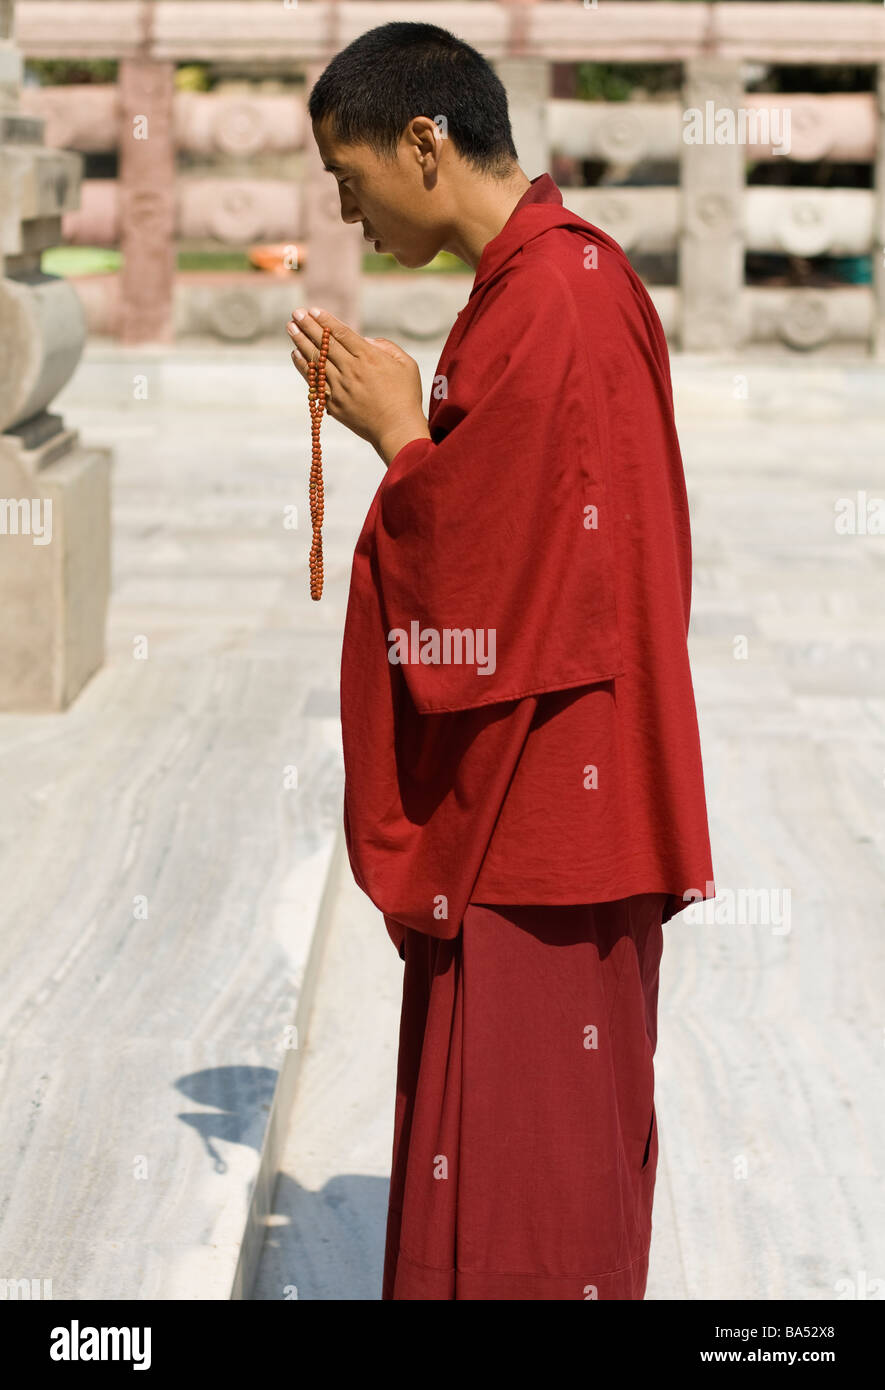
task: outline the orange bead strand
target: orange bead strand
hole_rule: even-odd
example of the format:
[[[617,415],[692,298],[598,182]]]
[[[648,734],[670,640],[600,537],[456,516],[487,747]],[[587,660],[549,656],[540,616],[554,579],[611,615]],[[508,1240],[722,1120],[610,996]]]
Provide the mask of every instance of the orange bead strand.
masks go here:
[[[318,600],[322,597],[323,583],[322,528],[324,512],[324,500],[320,435],[320,426],[326,403],[325,386],[325,373],[330,331],[327,326],[323,331],[318,361],[308,363],[308,401],[311,418],[312,445],[310,483],[310,505],[312,529],[312,541],[309,560],[310,574],[310,595],[313,600]]]

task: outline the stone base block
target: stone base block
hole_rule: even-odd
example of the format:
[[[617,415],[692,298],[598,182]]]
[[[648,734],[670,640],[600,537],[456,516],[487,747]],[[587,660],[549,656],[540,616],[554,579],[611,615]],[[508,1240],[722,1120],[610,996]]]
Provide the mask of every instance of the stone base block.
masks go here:
[[[67,707],[104,661],[106,616],[110,587],[110,450],[80,448],[76,431],[56,431],[38,443],[44,431],[27,426],[18,434],[0,434],[0,603],[3,613],[2,658],[0,662],[0,712],[58,711]]]

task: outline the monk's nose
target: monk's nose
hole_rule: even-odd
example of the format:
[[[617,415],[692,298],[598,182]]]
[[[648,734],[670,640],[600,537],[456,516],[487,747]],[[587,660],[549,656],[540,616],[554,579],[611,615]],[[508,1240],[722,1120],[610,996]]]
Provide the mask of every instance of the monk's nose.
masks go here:
[[[349,193],[339,190],[340,195],[341,213],[342,220],[346,223],[350,224],[362,221],[362,215],[355,200]]]

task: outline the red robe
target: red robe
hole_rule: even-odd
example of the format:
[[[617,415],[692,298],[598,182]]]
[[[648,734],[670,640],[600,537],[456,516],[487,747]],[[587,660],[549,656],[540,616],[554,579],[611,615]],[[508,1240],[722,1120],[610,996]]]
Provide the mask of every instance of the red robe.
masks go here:
[[[406,926],[443,940],[456,937],[468,903],[587,904],[647,893],[667,894],[663,920],[714,891],[699,738],[687,647],[691,589],[690,527],[664,334],[649,296],[620,247],[608,235],[563,207],[557,186],[545,173],[534,180],[503,228],[484,248],[469,299],[445,343],[430,395],[429,438],[413,440],[396,453],[375,493],[355,549],[341,659],[341,712],[345,775],[344,826],[354,879],[380,910],[399,950]]]
[[[469,904],[459,937],[443,941],[406,927],[394,1135],[382,1288],[382,1300],[642,1300],[646,1293],[659,1142],[654,1087],[663,895],[645,894],[606,904],[514,907]]]

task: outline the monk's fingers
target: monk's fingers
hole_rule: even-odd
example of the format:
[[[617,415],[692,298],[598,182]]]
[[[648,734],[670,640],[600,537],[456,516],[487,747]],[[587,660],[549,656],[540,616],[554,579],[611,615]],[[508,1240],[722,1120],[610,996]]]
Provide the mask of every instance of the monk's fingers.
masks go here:
[[[315,341],[308,326],[304,323],[296,323],[293,318],[286,326],[287,332],[294,346],[305,362],[318,360],[321,340],[321,333]],[[330,357],[327,352],[327,363]]]
[[[352,328],[324,309],[312,306],[307,315],[319,327],[319,341],[322,337],[322,331],[327,327],[330,331],[329,356],[335,356],[337,361],[342,361],[342,351],[350,356],[358,356],[365,352],[366,340]]]
[[[315,342],[313,338],[295,323],[290,321],[287,325],[287,332],[291,340],[306,362],[318,362],[320,354],[321,337]],[[341,348],[336,351],[333,344],[330,340],[326,358],[326,370],[328,374],[337,365],[342,366],[347,362],[353,362],[353,358]]]
[[[399,346],[386,338],[373,337],[365,340],[370,344],[376,346],[395,359],[400,361],[404,360],[407,356]]]
[[[343,366],[349,358],[358,357],[366,351],[367,343],[358,333],[333,315],[320,308],[311,308],[310,310],[298,309],[293,312],[292,323],[309,341],[319,348],[325,327],[330,330],[330,334],[327,359]]]
[[[296,369],[305,381],[308,381],[307,361],[297,349],[293,349],[290,354],[291,359]]]

